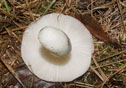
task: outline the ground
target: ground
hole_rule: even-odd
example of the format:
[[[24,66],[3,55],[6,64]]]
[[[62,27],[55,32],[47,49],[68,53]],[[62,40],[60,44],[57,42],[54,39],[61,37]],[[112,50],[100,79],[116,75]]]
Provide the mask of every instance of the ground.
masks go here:
[[[125,61],[126,55],[126,1],[124,0],[1,0],[0,3],[0,62],[0,88],[5,88],[10,86],[13,88],[14,86],[18,86],[20,88],[21,86],[29,88],[50,88],[104,88],[126,88],[126,59]],[[103,40],[98,39],[96,36],[93,36],[94,46],[94,52],[92,56],[92,62],[88,71],[88,72],[79,78],[71,82],[67,83],[51,83],[40,80],[33,75],[32,74],[27,68],[21,57],[20,49],[23,32],[24,32],[28,25],[36,19],[43,15],[50,13],[54,13],[55,12],[61,13],[69,15],[74,16],[76,15],[74,14],[79,14],[83,15],[88,13],[94,19],[98,22],[99,22],[107,36],[109,36],[111,40],[111,41],[115,41],[121,46],[119,47],[115,47],[109,43],[104,42],[104,37],[102,36],[99,37],[103,37]]]

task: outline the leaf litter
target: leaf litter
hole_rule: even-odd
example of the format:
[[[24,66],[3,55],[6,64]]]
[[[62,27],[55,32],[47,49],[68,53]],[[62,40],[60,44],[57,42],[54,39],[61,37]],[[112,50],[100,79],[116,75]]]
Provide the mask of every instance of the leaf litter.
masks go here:
[[[1,88],[10,87],[17,87],[22,88],[22,86],[29,88],[84,88],[125,88],[126,86],[126,69],[126,59],[125,61],[126,55],[126,36],[125,38],[126,32],[126,1],[124,0],[22,0],[24,1],[18,0],[1,0],[0,3],[0,61],[1,59],[0,66],[0,86]],[[22,36],[26,28],[31,22],[44,14],[52,13],[53,12],[57,12],[62,13],[73,16],[77,18],[87,27],[92,34],[93,36],[94,41],[95,49],[94,53],[92,57],[92,62],[90,68],[86,74],[75,80],[71,82],[67,83],[50,83],[39,79],[30,72],[22,60],[20,52],[20,48]],[[78,13],[80,17],[76,17]]]

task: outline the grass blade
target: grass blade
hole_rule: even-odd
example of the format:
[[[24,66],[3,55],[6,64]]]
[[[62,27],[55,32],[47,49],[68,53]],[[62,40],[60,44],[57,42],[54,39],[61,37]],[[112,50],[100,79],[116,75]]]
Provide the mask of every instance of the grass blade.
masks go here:
[[[48,6],[43,14],[44,16],[46,14],[49,9],[50,7],[51,9],[51,7],[56,1],[57,0],[52,0],[50,4]]]
[[[9,15],[10,13],[10,9],[9,8],[6,0],[4,0],[4,4],[8,13]]]

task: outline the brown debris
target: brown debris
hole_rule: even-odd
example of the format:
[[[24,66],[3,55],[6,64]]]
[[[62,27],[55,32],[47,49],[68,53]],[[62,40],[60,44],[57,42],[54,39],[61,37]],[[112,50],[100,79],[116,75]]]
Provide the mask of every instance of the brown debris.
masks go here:
[[[81,14],[76,14],[76,16],[75,17],[81,21],[85,26],[92,34],[94,36],[98,39],[104,41],[104,42],[109,44],[114,45],[114,46],[119,48],[121,46],[115,41],[110,39],[108,35],[106,34],[108,33],[105,33],[101,25],[92,17],[88,14],[80,15]]]
[[[47,9],[50,4],[52,0],[6,0],[8,5],[8,7],[10,10],[10,15],[7,11],[7,9],[4,4],[4,0],[0,0],[0,54],[2,58],[0,64],[0,88],[5,88],[17,86],[18,88],[22,88],[21,84],[22,84],[28,88],[43,88],[41,87],[50,88],[104,88],[122,88],[126,87],[125,83],[126,75],[126,71],[125,66],[126,62],[125,57],[126,59],[126,35],[125,31],[126,23],[126,1],[124,0],[56,0],[56,2],[48,9]],[[47,14],[50,13],[54,13],[52,12],[57,12],[73,16],[75,16],[75,14],[81,14],[81,18],[79,15],[78,17],[86,26],[89,30],[95,37],[93,37],[94,41],[94,53],[92,59],[92,63],[88,72],[79,78],[71,82],[67,83],[51,83],[41,80],[36,77],[26,68],[25,69],[25,64],[22,59],[20,49],[21,41],[23,33],[28,25],[29,24],[35,19],[40,17],[43,13]],[[120,48],[121,45],[121,50],[119,47],[118,49],[118,47],[118,43]],[[113,46],[117,47],[117,48],[113,48],[112,46]],[[111,46],[109,46],[110,43]]]
[[[16,71],[16,74],[18,74],[19,78],[22,82],[22,83],[26,85],[26,87],[29,87],[29,85],[27,84],[32,83],[31,86],[33,88],[39,88],[37,87],[41,88],[45,88],[43,87],[48,88],[55,85],[55,83],[51,83],[47,82],[44,81],[39,79],[30,72],[27,68],[24,67],[19,69]],[[13,76],[12,74],[9,74],[6,78],[3,83],[4,83],[4,87],[11,86],[12,85],[16,87],[17,86],[19,88],[21,88],[21,86],[18,82]],[[30,80],[31,79],[33,80]]]

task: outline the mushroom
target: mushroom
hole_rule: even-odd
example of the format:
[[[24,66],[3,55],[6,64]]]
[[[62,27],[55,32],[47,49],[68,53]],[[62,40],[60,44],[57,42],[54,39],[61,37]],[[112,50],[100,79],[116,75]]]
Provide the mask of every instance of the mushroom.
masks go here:
[[[46,81],[57,82],[68,82],[73,80],[83,75],[88,69],[90,65],[91,59],[92,54],[94,49],[92,37],[90,33],[81,22],[73,17],[70,16],[57,13],[52,13],[41,17],[41,18],[30,24],[24,33],[23,36],[21,48],[21,54],[23,59],[25,63],[33,74],[34,74],[39,78]]]

